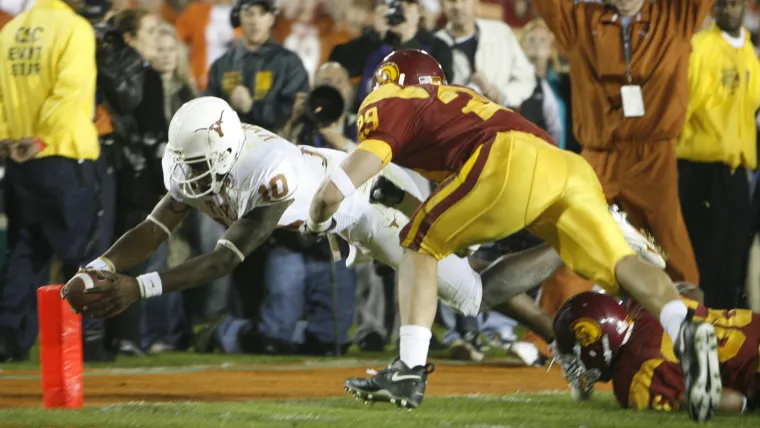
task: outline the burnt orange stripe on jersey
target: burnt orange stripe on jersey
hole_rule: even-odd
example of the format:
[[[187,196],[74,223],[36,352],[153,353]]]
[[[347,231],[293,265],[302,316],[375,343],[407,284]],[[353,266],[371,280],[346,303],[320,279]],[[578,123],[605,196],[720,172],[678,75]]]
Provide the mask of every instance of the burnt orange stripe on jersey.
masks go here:
[[[481,146],[480,152],[472,168],[465,178],[465,179],[451,194],[446,197],[426,213],[420,224],[418,230],[408,248],[415,251],[420,250],[420,245],[433,223],[447,210],[453,206],[462,199],[475,187],[488,159],[493,141],[489,141]],[[453,175],[440,186],[439,189],[454,185],[457,175]],[[404,233],[401,240],[403,242],[410,230],[405,227],[402,233]],[[407,224],[413,224],[412,220]]]

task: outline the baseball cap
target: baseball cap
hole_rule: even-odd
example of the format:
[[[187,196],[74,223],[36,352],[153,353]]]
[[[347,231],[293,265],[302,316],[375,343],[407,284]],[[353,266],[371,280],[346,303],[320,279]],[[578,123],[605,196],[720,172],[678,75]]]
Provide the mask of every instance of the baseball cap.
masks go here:
[[[259,5],[263,7],[267,12],[274,13],[278,13],[278,9],[275,3],[275,0],[241,0],[241,7],[243,8],[255,5]]]

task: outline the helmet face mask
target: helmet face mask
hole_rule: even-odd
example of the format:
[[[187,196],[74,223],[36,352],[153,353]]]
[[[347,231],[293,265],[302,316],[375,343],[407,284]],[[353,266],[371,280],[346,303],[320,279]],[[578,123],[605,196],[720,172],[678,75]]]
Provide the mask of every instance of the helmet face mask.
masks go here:
[[[169,166],[169,182],[175,186],[184,197],[195,199],[220,192],[225,179],[240,154],[245,141],[245,134],[237,114],[224,100],[212,97],[201,97],[185,104],[174,116],[170,125],[169,138],[165,154],[165,161]]]
[[[170,178],[184,196],[193,199],[201,198],[210,194],[215,194],[220,192],[225,175],[216,174],[214,165],[218,165],[218,155],[215,160],[213,154],[207,157],[201,157],[184,160],[175,155],[170,174]]]

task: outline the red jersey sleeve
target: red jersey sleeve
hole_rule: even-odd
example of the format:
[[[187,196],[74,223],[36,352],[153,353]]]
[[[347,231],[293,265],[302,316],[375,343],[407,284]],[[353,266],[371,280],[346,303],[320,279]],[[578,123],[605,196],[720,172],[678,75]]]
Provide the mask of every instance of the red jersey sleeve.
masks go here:
[[[431,98],[431,93],[425,88],[416,86],[402,87],[392,84],[386,84],[369,94],[361,105],[357,119],[358,138],[360,143],[358,149],[370,152],[381,158],[384,166],[401,153],[415,140],[415,117],[424,104]]]

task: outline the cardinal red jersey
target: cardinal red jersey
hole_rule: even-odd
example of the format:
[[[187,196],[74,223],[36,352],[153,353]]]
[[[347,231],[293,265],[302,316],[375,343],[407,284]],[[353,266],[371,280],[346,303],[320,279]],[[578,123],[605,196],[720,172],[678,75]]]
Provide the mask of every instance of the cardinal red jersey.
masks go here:
[[[519,131],[535,135],[549,143],[555,144],[548,134],[518,114],[489,100],[468,88],[450,85],[416,85],[403,87],[393,84],[385,84],[369,94],[362,104],[357,120],[360,148],[378,155],[386,163],[392,161],[397,164],[416,171],[434,182],[439,182],[460,169],[478,147],[493,140],[498,132]]]
[[[647,312],[636,301],[630,301],[628,309],[634,323],[634,329],[628,343],[623,347],[613,369],[612,379],[615,396],[622,407],[668,411],[679,409],[684,388],[682,371],[674,353],[671,339],[664,331],[658,320]],[[751,404],[756,399],[757,391],[758,347],[760,343],[760,315],[747,310],[713,310],[684,297],[687,306],[695,310],[694,320],[713,323],[718,338],[720,367],[723,386],[743,393]]]

